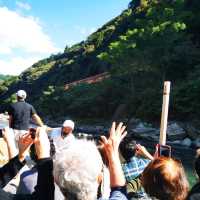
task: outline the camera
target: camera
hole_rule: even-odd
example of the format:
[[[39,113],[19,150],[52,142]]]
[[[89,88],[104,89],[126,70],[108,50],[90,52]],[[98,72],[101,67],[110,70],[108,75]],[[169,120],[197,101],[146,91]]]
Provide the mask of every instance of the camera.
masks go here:
[[[36,129],[34,128],[30,128],[29,131],[31,135],[31,138],[34,139],[35,139],[36,135]]]
[[[158,156],[172,157],[171,156],[171,146],[167,145],[160,145],[159,143],[158,148]]]
[[[3,136],[2,129],[0,129],[0,138],[4,137]]]

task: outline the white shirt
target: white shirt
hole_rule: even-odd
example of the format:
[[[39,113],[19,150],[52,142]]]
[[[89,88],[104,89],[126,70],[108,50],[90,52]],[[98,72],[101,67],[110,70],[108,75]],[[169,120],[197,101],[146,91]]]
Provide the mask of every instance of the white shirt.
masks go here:
[[[53,130],[51,134],[51,138],[53,139],[54,146],[55,144],[56,153],[60,153],[63,149],[67,148],[71,142],[75,140],[75,135],[74,137],[73,133],[71,133],[65,137],[63,138],[61,135],[61,128],[57,128],[53,129]]]

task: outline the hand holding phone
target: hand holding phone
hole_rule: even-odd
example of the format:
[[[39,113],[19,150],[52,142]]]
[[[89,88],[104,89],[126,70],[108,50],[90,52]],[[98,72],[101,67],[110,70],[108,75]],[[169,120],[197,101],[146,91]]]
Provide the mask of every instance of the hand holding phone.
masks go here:
[[[36,129],[34,128],[30,128],[29,131],[31,135],[31,138],[34,139],[35,139],[36,135]]]

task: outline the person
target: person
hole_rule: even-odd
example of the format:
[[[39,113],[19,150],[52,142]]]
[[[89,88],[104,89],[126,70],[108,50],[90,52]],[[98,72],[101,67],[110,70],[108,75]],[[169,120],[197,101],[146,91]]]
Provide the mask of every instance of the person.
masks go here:
[[[17,189],[17,194],[30,194],[34,192],[34,189],[37,184],[38,173],[37,169],[37,165],[35,163],[32,168],[28,168],[23,171],[20,175],[20,180]],[[63,200],[65,199],[57,185],[55,183],[55,187],[54,200]],[[30,155],[33,162],[36,163],[38,159],[36,154],[35,147],[33,144],[30,148]],[[54,157],[55,153],[55,147],[52,140],[50,138],[50,154],[51,158]]]
[[[96,145],[93,141],[89,141],[82,139],[76,139],[69,147],[63,150],[59,155],[54,162],[54,175],[55,181],[58,185],[64,196],[66,200],[92,200],[97,199],[97,191],[101,181],[101,174],[103,167],[103,163],[102,158],[98,150]],[[117,126],[113,123],[111,128],[109,137],[108,139],[104,136],[101,137],[101,144],[106,156],[108,160],[108,163],[110,175],[110,181],[111,189],[110,200],[127,200],[126,196],[125,185],[125,180],[123,172],[121,166],[120,162],[118,149],[120,143],[126,134],[125,130],[125,126],[121,123]]]
[[[122,168],[126,179],[127,185],[127,191],[129,199],[149,199],[149,198],[142,187],[140,183],[140,176],[144,170],[147,165],[148,165],[150,161],[154,159],[154,157],[147,151],[145,147],[139,144],[137,144],[135,140],[128,137],[121,142],[120,147],[120,153],[122,165]]]
[[[200,198],[200,149],[197,149],[196,156],[194,164],[195,170],[198,177],[198,181],[192,188],[188,195],[187,200],[199,200]]]
[[[189,186],[184,169],[180,161],[174,159],[169,157],[165,157],[161,156],[161,157],[154,158],[144,170],[142,174],[141,181],[142,185],[149,196],[153,198],[157,198],[159,200],[185,200],[188,192]]]
[[[40,127],[42,128],[37,128],[36,134],[36,138],[32,140],[30,132],[25,134],[26,135],[21,135],[19,138],[19,154],[8,162],[6,165],[1,168],[0,169],[0,179],[3,183],[4,186],[6,184],[4,180],[8,175],[10,178],[14,177],[19,170],[20,168],[24,166],[24,160],[26,156],[26,153],[29,149],[30,147],[34,142],[38,159],[37,165],[38,175],[37,184],[33,193],[28,195],[20,194],[13,195],[8,192],[3,191],[0,187],[0,199],[11,200],[47,200],[53,200],[54,198],[54,189],[53,166],[53,162],[51,158],[50,157],[50,146],[49,141],[47,135],[45,131],[45,127]]]
[[[13,130],[8,127],[6,127],[2,129],[2,136],[5,143],[5,149],[4,151],[9,153],[6,153],[8,159],[6,163],[10,160],[14,158],[18,153],[18,149],[16,147],[14,137]],[[16,193],[16,188],[19,182],[19,178],[18,180],[17,176],[11,180],[10,179],[8,175],[7,179],[10,180],[8,184],[5,185],[4,190],[12,193]],[[5,183],[5,180],[4,181]]]
[[[71,120],[65,120],[63,123],[62,128],[57,131],[53,131],[50,136],[51,140],[52,139],[55,146],[56,155],[69,145],[70,142],[74,141],[75,137],[73,133],[74,127],[75,125],[73,121]]]
[[[26,92],[23,90],[18,90],[16,94],[17,98],[17,102],[10,105],[8,109],[9,118],[9,122],[10,128],[12,128],[14,131],[16,139],[16,141],[19,136],[20,135],[26,133],[29,128],[29,124],[31,119],[33,119],[39,126],[43,126],[43,123],[41,119],[37,114],[36,111],[32,105],[25,102],[25,100],[27,96]]]
[[[8,127],[4,127],[6,128],[2,129],[2,135],[7,145],[8,152],[9,158],[9,163],[0,168],[0,187],[2,188],[7,185],[7,184],[19,171],[24,165],[25,163],[24,158],[25,160],[24,153],[26,150],[27,152],[26,148],[20,148],[19,154],[17,157],[17,152],[13,140],[10,136],[10,131]],[[19,141],[20,144],[23,143],[24,138],[22,136]],[[28,147],[27,148],[28,150]]]
[[[52,153],[51,157],[54,158],[64,149],[68,147],[70,143],[71,142],[75,140],[75,138],[72,132],[73,132],[74,128],[74,122],[71,120],[65,120],[63,123],[62,128],[57,131],[53,131],[50,136],[50,144],[51,144],[53,148],[51,148],[50,152]],[[38,176],[37,169],[34,165],[31,169],[28,169],[23,172],[20,176],[20,180],[18,190],[17,188],[17,193],[30,194],[34,191],[34,188],[37,183],[37,178]],[[64,199],[62,194],[56,184],[55,185],[55,199],[59,200]],[[37,162],[36,160],[34,146],[31,146],[31,157],[33,161]]]

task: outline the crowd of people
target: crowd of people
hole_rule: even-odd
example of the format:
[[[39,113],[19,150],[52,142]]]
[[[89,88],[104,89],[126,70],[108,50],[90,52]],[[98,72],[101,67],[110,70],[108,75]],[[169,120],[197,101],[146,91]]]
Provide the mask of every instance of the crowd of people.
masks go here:
[[[48,134],[48,128],[43,123],[33,106],[25,102],[27,96],[25,91],[21,90],[16,93],[17,97],[17,102],[13,104],[8,108],[9,120],[9,127],[2,128],[2,136],[7,145],[9,158],[9,162],[0,168],[0,200],[86,200],[132,200],[136,199],[145,200],[195,200],[200,199],[200,150],[197,151],[197,155],[195,159],[195,169],[199,179],[198,183],[189,191],[189,184],[183,167],[181,161],[168,156],[160,156],[157,152],[157,148],[153,156],[148,152],[146,148],[127,136],[126,126],[122,122],[117,125],[114,121],[107,136],[102,135],[98,144],[94,141],[90,140],[76,138],[73,132],[75,125],[72,120],[65,120],[61,128],[54,134]],[[12,193],[5,190],[5,186],[17,176],[19,177],[19,183],[17,186],[16,191]],[[29,130],[29,124],[31,117],[39,126],[34,130]],[[30,167],[26,167],[31,158],[34,164]]]

